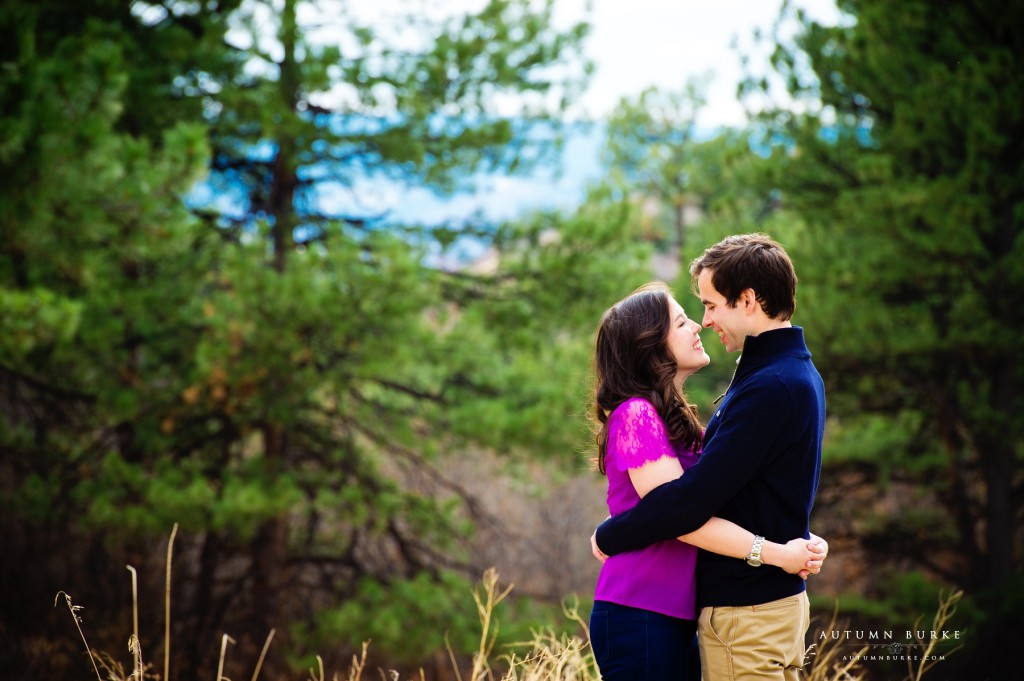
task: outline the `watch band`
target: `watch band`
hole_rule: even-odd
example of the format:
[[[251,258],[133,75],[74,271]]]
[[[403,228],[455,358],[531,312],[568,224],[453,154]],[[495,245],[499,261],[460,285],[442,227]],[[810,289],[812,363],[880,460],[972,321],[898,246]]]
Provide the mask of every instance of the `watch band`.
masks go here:
[[[761,556],[762,549],[765,538],[756,534],[750,551],[746,559],[746,562],[753,567],[760,567],[763,563]]]

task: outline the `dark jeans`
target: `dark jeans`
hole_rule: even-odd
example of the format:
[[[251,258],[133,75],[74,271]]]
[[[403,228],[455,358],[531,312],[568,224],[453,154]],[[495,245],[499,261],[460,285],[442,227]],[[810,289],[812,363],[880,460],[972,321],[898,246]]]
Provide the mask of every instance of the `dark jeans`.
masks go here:
[[[700,660],[696,642],[696,621],[680,619],[649,611],[602,601],[595,601],[590,620],[591,642],[603,681],[700,681]]]

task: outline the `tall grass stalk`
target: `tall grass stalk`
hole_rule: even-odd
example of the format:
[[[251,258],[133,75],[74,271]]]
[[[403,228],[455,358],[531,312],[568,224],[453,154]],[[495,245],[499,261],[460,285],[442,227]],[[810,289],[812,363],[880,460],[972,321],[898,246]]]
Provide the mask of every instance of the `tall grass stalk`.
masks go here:
[[[907,678],[913,681],[920,681],[924,674],[940,661],[930,659],[937,643],[936,638],[930,638],[926,641],[917,635],[921,617],[914,622],[915,641],[924,648],[924,653],[920,655],[916,669],[912,660],[908,659],[909,674]],[[954,590],[946,594],[940,591],[938,607],[933,619],[930,632],[942,631],[947,622],[951,619],[956,612],[958,603],[963,595],[963,590]],[[941,656],[950,655],[963,647],[962,643]]]
[[[236,642],[226,633],[222,635],[221,649],[220,652],[216,681],[220,681],[224,680],[223,674],[223,670],[227,646],[229,642],[233,644]]]
[[[132,565],[127,565],[126,569],[131,573],[132,581],[133,623],[132,635],[129,640],[129,650],[132,654],[133,658],[133,672],[130,678],[136,681],[143,681],[144,674],[141,656],[141,645],[139,637],[138,612],[138,596],[137,573],[136,569]]]
[[[320,655],[316,655],[316,659],[318,664],[319,674],[316,673],[313,668],[310,668],[309,671],[311,681],[325,681],[325,675],[323,661],[322,657]]]
[[[495,568],[491,567],[486,570],[482,578],[482,588],[474,590],[473,595],[481,625],[481,634],[479,647],[473,658],[473,665],[470,681],[479,681],[493,677],[489,663],[489,658],[498,635],[498,621],[493,619],[493,613],[496,606],[507,597],[512,590],[514,585],[510,584],[498,594],[498,574]],[[490,631],[493,621],[493,633]]]
[[[264,660],[276,631],[277,630],[272,628],[269,633],[263,647],[250,681],[256,681],[261,670]]]
[[[70,613],[72,614],[75,625],[79,633],[88,654],[98,681],[102,681],[96,662],[95,658],[88,644],[81,626],[82,619],[77,615],[78,611],[82,610],[84,606],[79,606],[73,605],[70,595],[63,591],[59,591],[56,596],[54,606],[55,607],[60,596],[63,595]]]
[[[370,640],[362,641],[361,655],[357,658],[354,654],[352,660],[346,681],[360,681],[365,666]]]
[[[165,584],[165,620],[164,651],[164,667],[162,681],[170,681],[170,642],[171,620],[171,584],[173,545],[178,529],[178,523],[175,523],[173,527],[169,538],[166,555]]]
[[[842,648],[838,641],[827,638],[820,644],[812,644],[805,653],[805,666],[801,673],[801,678],[807,681],[863,681],[865,677],[865,672],[861,670],[860,660],[870,647],[865,645],[844,661],[841,656]],[[838,619],[838,600],[827,630],[835,631]],[[810,665],[806,664],[810,657]]]

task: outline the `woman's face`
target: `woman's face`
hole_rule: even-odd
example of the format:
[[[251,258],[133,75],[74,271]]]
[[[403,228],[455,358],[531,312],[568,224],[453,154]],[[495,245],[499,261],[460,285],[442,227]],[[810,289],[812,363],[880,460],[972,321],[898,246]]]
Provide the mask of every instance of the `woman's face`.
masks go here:
[[[700,325],[694,321],[689,319],[680,305],[674,298],[669,296],[670,327],[666,341],[669,350],[676,361],[677,367],[677,377],[680,381],[709,363],[710,359],[702,345],[699,333],[701,329]]]

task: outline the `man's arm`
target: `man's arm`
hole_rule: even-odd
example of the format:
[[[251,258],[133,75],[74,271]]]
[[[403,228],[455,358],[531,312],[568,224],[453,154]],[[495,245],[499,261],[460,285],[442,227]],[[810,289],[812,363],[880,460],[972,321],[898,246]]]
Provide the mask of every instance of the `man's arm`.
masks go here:
[[[682,476],[650,491],[632,509],[608,519],[597,528],[596,544],[603,553],[611,555],[642,548],[656,542],[675,538],[695,531],[711,518],[755,476],[766,455],[789,421],[790,401],[784,387],[775,380],[752,384],[733,397],[713,437],[706,445],[699,461]]]
[[[630,510],[607,519],[597,528],[596,539],[599,550],[609,555],[640,549],[656,542],[674,538],[693,531],[713,516],[714,510],[706,511],[693,502],[694,496],[689,491],[700,483],[697,464],[686,475],[653,489]],[[678,503],[688,499],[691,503]],[[697,518],[696,523],[690,518]]]

